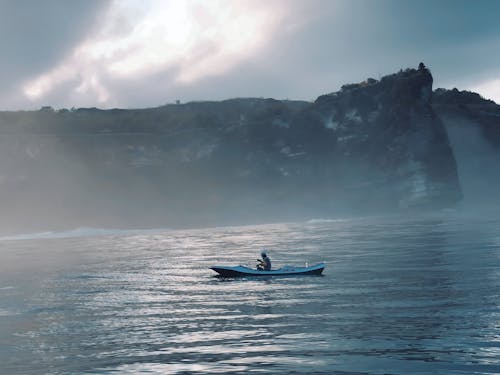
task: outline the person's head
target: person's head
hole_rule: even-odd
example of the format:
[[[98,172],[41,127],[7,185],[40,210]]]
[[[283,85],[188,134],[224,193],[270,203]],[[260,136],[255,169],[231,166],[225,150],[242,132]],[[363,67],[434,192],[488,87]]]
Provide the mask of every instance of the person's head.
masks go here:
[[[265,251],[262,251],[261,254],[262,259],[263,258],[267,257],[267,255]]]

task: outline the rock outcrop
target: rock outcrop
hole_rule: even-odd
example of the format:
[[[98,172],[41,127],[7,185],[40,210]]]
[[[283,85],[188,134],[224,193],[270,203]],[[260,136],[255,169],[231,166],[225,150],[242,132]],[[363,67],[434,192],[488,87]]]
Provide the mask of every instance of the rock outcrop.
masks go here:
[[[371,207],[374,203],[391,208],[444,207],[455,203],[461,199],[461,191],[457,177],[456,164],[444,126],[434,111],[432,105],[432,76],[422,63],[418,70],[410,69],[384,77],[379,81],[370,79],[359,84],[343,86],[340,92],[322,96],[317,99],[313,109],[325,119],[325,125],[333,130],[337,140],[335,161],[347,171],[356,165],[355,172],[342,181],[347,183],[344,187],[351,197],[351,201],[358,201],[360,195],[366,198],[362,201]]]

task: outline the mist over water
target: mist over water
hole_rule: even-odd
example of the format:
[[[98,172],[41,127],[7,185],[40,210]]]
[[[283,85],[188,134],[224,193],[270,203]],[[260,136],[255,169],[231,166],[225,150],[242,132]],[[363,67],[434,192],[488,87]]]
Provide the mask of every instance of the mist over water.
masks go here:
[[[498,173],[498,162],[500,159],[500,149],[495,148],[491,140],[488,140],[478,124],[470,121],[452,116],[442,116],[457,162],[457,170],[464,197],[461,205],[468,211],[482,211],[497,207],[497,204],[500,200],[500,176]]]
[[[0,243],[0,361],[4,372],[10,374],[245,373],[404,374],[499,373],[500,343],[499,321],[500,279],[500,240],[498,215],[473,217],[450,213],[407,218],[396,216],[332,220],[324,219],[305,222],[190,230],[162,230],[147,232],[89,232],[79,236],[48,235],[44,238],[3,238]],[[253,264],[260,251],[265,246],[275,265],[327,262],[323,277],[295,277],[264,279],[218,279],[208,267],[214,264]]]

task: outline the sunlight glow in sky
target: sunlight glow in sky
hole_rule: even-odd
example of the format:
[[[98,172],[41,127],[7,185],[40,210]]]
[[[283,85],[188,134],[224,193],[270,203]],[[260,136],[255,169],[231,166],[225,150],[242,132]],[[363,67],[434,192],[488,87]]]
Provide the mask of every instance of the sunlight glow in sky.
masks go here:
[[[208,76],[223,74],[244,58],[257,52],[266,43],[267,37],[279,23],[283,10],[277,2],[271,9],[263,2],[241,1],[226,2],[218,0],[202,1],[192,0],[178,1],[174,0],[162,1],[117,1],[112,4],[107,17],[107,21],[87,40],[75,47],[73,51],[61,64],[25,83],[23,89],[25,95],[31,100],[36,100],[69,82],[76,82],[73,94],[94,97],[102,105],[110,104],[111,96],[106,83],[115,79],[125,80],[129,79],[138,80],[171,69],[175,70],[174,80],[180,84],[189,83]]]

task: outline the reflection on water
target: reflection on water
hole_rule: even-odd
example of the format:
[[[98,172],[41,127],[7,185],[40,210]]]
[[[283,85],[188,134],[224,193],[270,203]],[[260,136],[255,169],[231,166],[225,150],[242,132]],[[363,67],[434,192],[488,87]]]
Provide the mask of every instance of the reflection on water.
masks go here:
[[[5,374],[146,373],[238,373],[261,372],[275,373],[402,374],[499,373],[500,343],[498,302],[500,295],[500,240],[497,221],[479,221],[451,218],[403,220],[399,218],[339,220],[183,231],[121,232],[103,236],[39,238],[21,241],[0,240],[0,361]],[[295,277],[263,279],[219,279],[208,267],[213,264],[253,264],[262,247],[268,248],[274,265],[313,263],[323,261],[327,263],[324,277]]]

